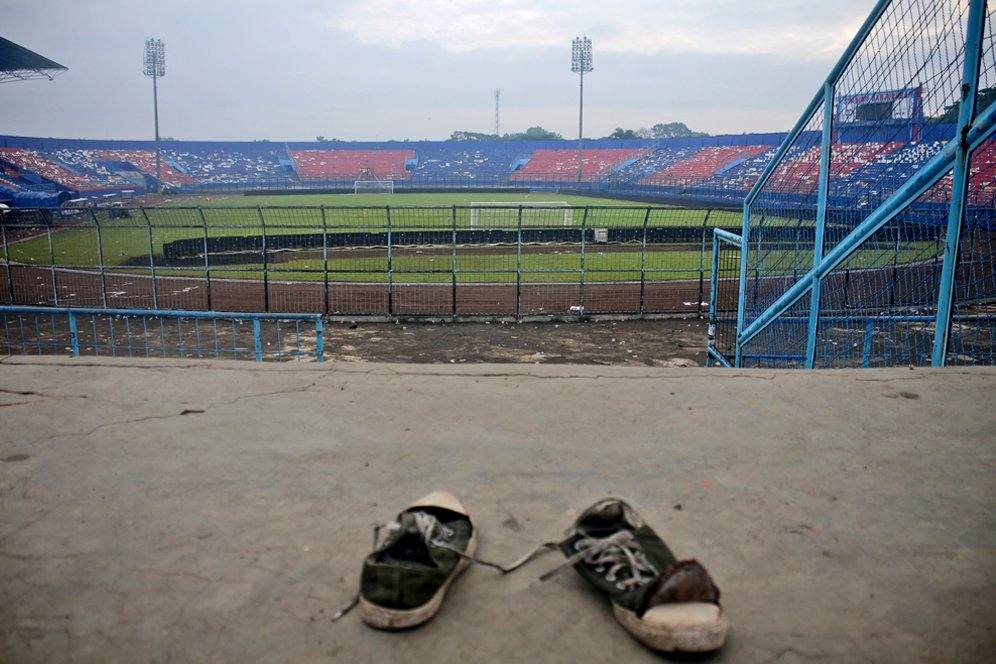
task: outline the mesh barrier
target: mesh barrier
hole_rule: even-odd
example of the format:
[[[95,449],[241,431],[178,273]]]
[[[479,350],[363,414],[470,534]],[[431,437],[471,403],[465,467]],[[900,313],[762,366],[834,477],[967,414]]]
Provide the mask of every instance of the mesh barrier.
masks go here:
[[[145,309],[316,313],[343,316],[535,316],[681,314],[704,315],[708,300],[711,243],[713,227],[733,228],[740,216],[729,211],[644,207],[543,207],[489,205],[486,214],[471,206],[427,207],[244,207],[62,208],[55,210],[12,210],[1,225],[4,241],[0,294],[5,304]]]
[[[882,0],[746,200],[739,349],[721,348],[722,354],[750,367],[853,367],[943,364],[993,364],[996,291],[991,241],[996,228],[996,147],[991,137],[996,96],[996,47],[987,2],[974,0]],[[972,117],[962,115],[963,79],[976,103]],[[957,164],[961,154],[969,156],[964,171]]]

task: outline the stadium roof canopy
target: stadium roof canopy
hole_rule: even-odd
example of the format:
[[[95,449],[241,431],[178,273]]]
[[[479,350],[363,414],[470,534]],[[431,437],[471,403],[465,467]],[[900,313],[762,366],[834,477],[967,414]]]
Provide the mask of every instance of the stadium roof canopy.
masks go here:
[[[44,78],[51,80],[68,69],[68,68],[1,37],[0,38],[0,83],[21,80]]]

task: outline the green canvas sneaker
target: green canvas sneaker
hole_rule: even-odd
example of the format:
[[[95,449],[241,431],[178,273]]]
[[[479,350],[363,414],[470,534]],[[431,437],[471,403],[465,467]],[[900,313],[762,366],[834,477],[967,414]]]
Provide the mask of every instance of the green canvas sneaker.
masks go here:
[[[568,532],[568,537],[556,545],[568,559],[560,566],[572,565],[585,580],[609,596],[615,617],[633,636],[652,649],[671,652],[702,652],[716,650],[724,644],[728,630],[728,621],[719,602],[720,593],[704,567],[694,560],[678,561],[668,547],[628,504],[618,499],[609,498],[598,502],[583,513]]]
[[[388,533],[383,543],[364,559],[358,601],[363,621],[372,627],[390,630],[410,628],[426,622],[437,613],[448,588],[461,572],[469,565],[476,550],[477,536],[475,524],[459,500],[448,492],[434,492],[422,498],[398,515],[397,521],[387,526]]]

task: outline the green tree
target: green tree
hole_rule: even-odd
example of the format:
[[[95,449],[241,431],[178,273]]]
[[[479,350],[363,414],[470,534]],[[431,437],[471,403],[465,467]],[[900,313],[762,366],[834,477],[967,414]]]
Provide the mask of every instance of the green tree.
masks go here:
[[[652,138],[679,138],[708,136],[708,133],[694,131],[690,129],[682,122],[674,122],[670,123],[657,123],[650,128]]]
[[[635,139],[640,138],[637,132],[631,129],[624,129],[618,126],[611,134],[605,137],[608,139]]]
[[[448,140],[457,141],[494,141],[499,140],[499,136],[492,134],[488,134],[482,133],[459,130],[453,132]]]
[[[931,124],[956,124],[958,119],[959,103],[956,103],[946,106],[944,112],[939,116],[927,118],[927,122]],[[979,88],[975,107],[977,112],[984,109],[989,105],[996,101],[996,87]]]

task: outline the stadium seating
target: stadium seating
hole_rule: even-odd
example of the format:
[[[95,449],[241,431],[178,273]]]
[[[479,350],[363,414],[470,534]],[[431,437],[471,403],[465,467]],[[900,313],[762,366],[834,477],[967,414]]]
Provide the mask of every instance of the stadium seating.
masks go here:
[[[677,163],[693,156],[703,148],[696,147],[674,148],[670,147],[658,147],[652,150],[645,151],[636,160],[620,169],[616,175],[616,181],[621,183],[638,181],[653,173],[663,171]]]
[[[286,171],[280,161],[280,154],[275,150],[260,152],[233,150],[224,151],[218,149],[196,150],[190,149],[176,150],[168,149],[164,151],[168,161],[181,165],[198,184],[224,183],[248,183],[262,181],[270,181],[285,175]]]
[[[429,184],[446,183],[465,184],[479,182],[490,184],[503,184],[513,170],[516,163],[528,159],[532,151],[526,150],[517,142],[506,142],[498,141],[483,143],[470,143],[464,141],[456,143],[449,142],[420,146],[417,152],[417,164],[412,172],[412,182]]]
[[[640,184],[670,183],[679,182],[686,186],[691,186],[716,174],[718,170],[744,160],[749,159],[765,151],[768,146],[757,145],[753,146],[735,146],[707,147],[702,149],[689,158],[677,162],[644,178]]]
[[[104,161],[131,163],[149,176],[155,176],[157,172],[156,165],[156,156],[154,150],[95,150],[94,155]],[[196,184],[196,180],[189,175],[173,168],[165,159],[160,158],[160,168],[163,184],[175,186]]]
[[[416,156],[414,150],[292,150],[291,154],[300,180],[355,180],[362,174],[368,174],[375,179],[408,179],[412,174],[406,170],[406,161],[414,160]]]
[[[0,166],[3,160],[9,163],[22,173],[21,178],[25,177],[25,171],[30,171],[45,179],[34,184],[42,184],[47,181],[69,189],[81,191],[90,191],[102,189],[102,185],[85,176],[73,172],[41,156],[37,151],[17,148],[0,148]]]
[[[359,143],[348,149],[310,149],[309,144],[288,145],[182,142],[164,144],[161,163],[164,183],[198,192],[220,187],[291,187],[301,182],[351,182],[363,178],[390,179],[415,187],[515,186],[540,187],[574,182],[577,175],[577,151],[566,142],[490,141],[447,141],[402,143]],[[582,167],[584,186],[609,193],[675,197],[708,202],[740,203],[776,152],[777,135],[758,135],[756,144],[747,136],[657,141],[638,147],[598,146],[598,141],[584,152]],[[155,152],[145,143],[0,138],[0,172],[0,186],[25,190],[43,190],[59,187],[84,193],[112,189],[144,190],[155,175]],[[945,144],[938,139],[906,143],[890,142],[836,143],[833,147],[829,193],[834,204],[863,207],[880,202],[936,154]],[[789,202],[813,202],[819,173],[819,148],[809,136],[804,143],[791,147],[785,160],[773,174],[764,195]],[[990,141],[974,154],[970,183],[975,199],[992,201],[996,187],[996,150]],[[950,196],[950,176],[924,199],[941,202]],[[931,138],[944,135],[932,130]]]
[[[714,175],[701,181],[686,191],[687,195],[699,197],[726,200],[743,200],[748,191],[753,187],[777,151],[777,146],[768,146],[761,152],[752,157],[731,164],[723,168]]]
[[[78,150],[60,149],[55,151],[40,153],[47,159],[104,187],[113,187],[144,186],[144,178],[129,177],[114,169],[112,164],[99,159],[89,150]]]
[[[511,175],[509,181],[563,181],[577,175],[578,167],[578,151],[574,149],[541,149],[535,151],[527,163]],[[583,151],[581,170],[582,178],[589,179],[599,175],[609,175],[615,165],[632,156],[635,151],[628,149],[591,149]]]

